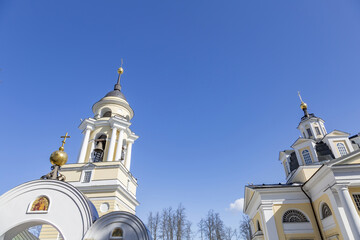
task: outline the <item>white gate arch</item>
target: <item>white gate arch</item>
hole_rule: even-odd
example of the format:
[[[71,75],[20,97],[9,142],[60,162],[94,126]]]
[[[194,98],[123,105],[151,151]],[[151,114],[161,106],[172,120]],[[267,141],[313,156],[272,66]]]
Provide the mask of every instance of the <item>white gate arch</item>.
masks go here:
[[[4,194],[0,198],[0,239],[8,240],[13,235],[22,231],[27,227],[36,223],[43,224],[50,224],[56,228],[66,240],[76,240],[83,239],[83,237],[92,224],[97,218],[97,214],[96,210],[87,198],[77,189],[68,183],[56,180],[36,180],[25,183],[14,188]],[[29,212],[32,202],[40,196],[46,196],[49,200],[49,208],[47,212]]]
[[[86,234],[84,239],[89,239],[104,240],[113,239],[111,236],[112,232],[117,228],[121,228],[123,233],[123,239],[138,240],[152,240],[151,235],[142,221],[136,216],[130,213],[122,211],[114,211],[103,216],[94,223],[91,227]],[[115,239],[119,238],[114,238]]]

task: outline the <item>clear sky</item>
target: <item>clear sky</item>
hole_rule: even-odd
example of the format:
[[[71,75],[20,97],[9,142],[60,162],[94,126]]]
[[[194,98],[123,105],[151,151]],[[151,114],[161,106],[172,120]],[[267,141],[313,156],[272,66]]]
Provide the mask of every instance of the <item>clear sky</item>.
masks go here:
[[[240,219],[240,213],[228,210],[231,203],[243,196],[246,183],[276,183],[285,181],[283,168],[278,160],[279,151],[289,148],[299,135],[296,128],[302,115],[297,94],[299,89],[310,110],[325,120],[328,131],[337,129],[354,134],[359,133],[360,45],[360,2],[355,0],[310,0],[294,1],[284,0],[212,1],[208,0],[154,1],[49,1],[45,0],[31,1],[1,0],[0,5],[0,83],[1,139],[0,194],[26,181],[37,179],[50,171],[49,155],[60,146],[60,136],[67,131],[72,135],[65,147],[71,164],[76,161],[82,139],[78,126],[81,118],[92,117],[91,106],[112,89],[117,77],[116,71],[123,57],[125,73],[122,78],[122,90],[135,112],[132,130],[141,137],[133,145],[132,172],[139,184],[137,197],[141,204],[136,212],[145,222],[148,212],[183,203],[190,219],[195,225],[211,208],[219,213],[227,225],[236,226]]]

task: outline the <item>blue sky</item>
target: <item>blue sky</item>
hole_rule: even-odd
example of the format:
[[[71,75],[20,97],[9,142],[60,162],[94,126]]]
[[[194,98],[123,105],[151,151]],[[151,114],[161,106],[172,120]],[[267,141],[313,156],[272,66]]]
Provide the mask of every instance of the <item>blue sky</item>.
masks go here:
[[[354,0],[344,1],[335,0],[207,1],[30,1],[2,0],[0,5],[0,102],[2,133],[0,140],[2,166],[0,170],[0,194],[26,181],[37,179],[50,170],[49,155],[60,146],[60,136],[68,131],[71,136],[66,145],[70,163],[76,162],[82,138],[81,132],[77,129],[81,118],[92,117],[91,106],[113,88],[116,78],[116,71],[123,57],[125,73],[122,78],[123,91],[135,113],[132,130],[140,136],[133,148],[132,172],[138,179],[138,199],[141,203],[136,212],[145,221],[149,211],[155,211],[182,203],[187,209],[189,219],[195,224],[211,209],[219,212],[227,225],[236,226],[241,218],[240,213],[227,210],[232,202],[244,196],[244,185],[248,183],[272,183],[285,182],[283,168],[278,160],[278,152],[288,148],[299,135],[296,127],[302,115],[296,91],[301,91],[310,111],[325,119],[328,132],[336,128],[354,134],[359,133],[360,21],[360,3]]]

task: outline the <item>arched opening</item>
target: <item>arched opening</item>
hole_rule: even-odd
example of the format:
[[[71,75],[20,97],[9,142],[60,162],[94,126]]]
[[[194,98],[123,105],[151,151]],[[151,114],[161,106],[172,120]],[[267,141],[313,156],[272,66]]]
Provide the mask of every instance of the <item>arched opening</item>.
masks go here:
[[[312,225],[308,218],[304,213],[299,210],[293,209],[291,209],[286,211],[283,215],[282,219],[282,223],[284,232],[291,232],[295,234],[300,233],[313,231]]]
[[[310,152],[307,150],[303,150],[302,153],[302,155],[304,159],[305,164],[311,164],[312,162],[311,155],[310,157]]]
[[[289,210],[285,212],[283,216],[283,223],[287,223],[304,222],[309,222],[305,215],[301,212],[297,210]]]
[[[64,239],[62,235],[58,230],[57,228],[52,225],[47,223],[43,223],[36,221],[32,222],[29,222],[21,224],[9,230],[2,236],[0,236],[0,239],[9,240],[35,239],[44,239],[45,236],[47,240],[62,240]]]
[[[337,143],[337,147],[339,152],[341,156],[347,155],[347,151],[344,144],[342,143]]]
[[[102,117],[111,117],[112,113],[110,110],[108,111],[106,111],[103,115]]]
[[[107,108],[103,108],[101,111],[100,116],[103,117],[111,117],[112,116],[112,112],[111,109]]]
[[[329,204],[323,203],[321,207],[321,219],[324,219],[332,215],[332,213],[330,207],[327,205]]]
[[[122,228],[118,227],[114,229],[111,234],[110,239],[123,240],[123,232]]]
[[[106,145],[106,141],[107,137],[105,134],[101,134],[98,138],[95,139],[95,147],[92,154],[93,155],[92,158],[93,162],[101,162],[103,161],[104,153]]]
[[[121,161],[124,160],[125,160],[125,158],[127,147],[127,143],[126,139],[123,139],[122,146],[122,151],[120,159]]]
[[[260,223],[257,219],[257,231],[261,231],[261,228]]]

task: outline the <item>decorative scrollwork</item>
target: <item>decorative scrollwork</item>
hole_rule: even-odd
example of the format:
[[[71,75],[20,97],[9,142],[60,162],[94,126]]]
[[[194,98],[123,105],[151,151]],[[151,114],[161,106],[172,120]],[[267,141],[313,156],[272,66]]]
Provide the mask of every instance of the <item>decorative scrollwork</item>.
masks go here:
[[[321,208],[322,215],[322,219],[326,219],[325,218],[332,215],[332,213],[329,206],[325,203],[324,203]]]
[[[297,210],[288,210],[283,216],[283,222],[286,223],[303,222],[309,222],[305,215],[299,211]]]
[[[57,165],[53,165],[52,167],[51,165],[51,169],[52,171],[51,172],[47,174],[42,176],[40,179],[52,179],[56,180],[65,181],[66,179],[66,177],[62,174],[59,172],[60,168],[61,167]]]

